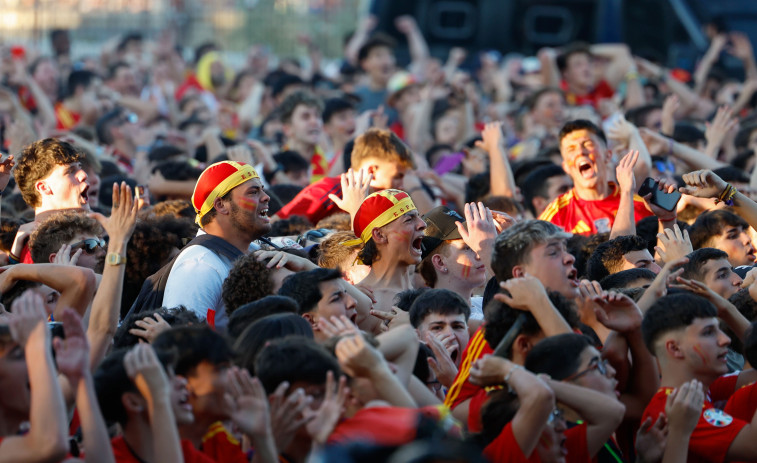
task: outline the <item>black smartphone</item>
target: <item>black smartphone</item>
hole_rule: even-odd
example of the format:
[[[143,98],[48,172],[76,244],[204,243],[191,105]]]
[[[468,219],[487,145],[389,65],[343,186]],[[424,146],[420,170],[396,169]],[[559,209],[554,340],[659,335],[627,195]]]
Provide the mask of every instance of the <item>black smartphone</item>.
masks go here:
[[[650,177],[649,177],[644,180],[637,194],[643,197],[652,192],[652,196],[650,202],[659,207],[668,211],[674,210],[681,197],[680,192],[676,191],[669,193],[659,190],[657,181]]]
[[[58,337],[64,339],[65,339],[65,335],[64,330],[63,323],[59,322],[48,322],[47,324],[51,334],[52,338]]]

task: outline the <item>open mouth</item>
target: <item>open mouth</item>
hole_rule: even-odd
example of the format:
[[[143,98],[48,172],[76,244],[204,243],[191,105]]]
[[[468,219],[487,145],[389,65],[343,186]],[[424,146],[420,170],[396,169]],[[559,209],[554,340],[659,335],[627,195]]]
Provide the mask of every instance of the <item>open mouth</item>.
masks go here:
[[[413,251],[419,255],[423,254],[422,253],[421,245],[422,243],[422,237],[419,237],[414,240],[413,239],[412,245]]]
[[[85,186],[84,190],[80,193],[80,195],[84,203],[86,203],[88,202],[89,194],[89,186]]]
[[[567,276],[573,286],[578,287],[579,285],[579,281],[577,277],[577,270],[574,268],[569,272]]]
[[[717,356],[717,359],[722,362],[725,363],[726,363],[727,359],[727,351]]]
[[[264,207],[266,208],[259,210],[258,215],[260,217],[264,219],[265,219],[266,222],[269,221],[268,212],[268,207]]]
[[[350,316],[350,320],[353,321],[351,322],[357,326],[357,315],[358,314],[354,313]]]
[[[594,170],[593,165],[589,162],[585,160],[578,161],[578,170],[582,177],[587,179],[594,177]]]

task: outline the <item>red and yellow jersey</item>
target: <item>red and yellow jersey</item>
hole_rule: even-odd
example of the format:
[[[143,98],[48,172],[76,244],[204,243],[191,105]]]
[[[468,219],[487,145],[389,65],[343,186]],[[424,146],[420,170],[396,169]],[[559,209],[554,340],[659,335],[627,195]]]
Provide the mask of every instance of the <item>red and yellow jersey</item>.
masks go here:
[[[310,180],[311,184],[319,181],[329,174],[329,162],[323,150],[317,145],[310,162],[311,175]]]
[[[81,115],[70,110],[63,105],[63,103],[57,103],[55,106],[55,112],[57,124],[56,128],[59,130],[69,130],[76,126],[81,119]]]
[[[732,395],[735,384],[734,377],[720,377],[713,384],[707,394],[699,420],[689,440],[688,462],[724,462],[731,444],[742,429],[748,422],[734,417],[729,414],[714,407],[712,402],[722,398],[729,390]],[[672,392],[673,388],[660,388],[647,406],[642,417],[642,422],[649,417],[655,422],[660,414],[665,414],[666,397]]]
[[[587,236],[599,233],[610,232],[620,203],[620,192],[618,186],[611,182],[612,193],[607,198],[600,200],[584,200],[578,197],[574,188],[555,199],[538,218],[547,221],[559,226],[568,232]],[[634,194],[634,218],[636,222],[653,214],[641,196]]]
[[[615,93],[613,89],[605,80],[601,80],[589,93],[582,95],[575,94],[569,91],[567,82],[563,80],[559,83],[561,88],[565,93],[566,104],[573,106],[577,106],[590,105],[596,109],[598,108],[598,105],[601,100],[611,98]]]
[[[457,375],[453,384],[448,391],[444,403],[449,409],[453,410],[461,403],[474,397],[482,388],[469,382],[470,369],[475,361],[487,354],[492,354],[493,350],[488,344],[484,338],[484,328],[482,325],[470,340],[463,353],[462,361]]]
[[[240,442],[225,428],[221,422],[216,422],[210,426],[207,432],[202,439],[202,453],[214,461],[219,462],[242,463],[247,463],[248,459],[245,453],[242,451]]]
[[[341,183],[340,177],[326,177],[315,183],[312,183],[297,194],[294,198],[275,214],[279,219],[286,219],[294,215],[299,215],[304,216],[313,224],[317,224],[320,220],[333,214],[341,212],[341,210],[329,197],[330,193],[340,197],[342,196]]]

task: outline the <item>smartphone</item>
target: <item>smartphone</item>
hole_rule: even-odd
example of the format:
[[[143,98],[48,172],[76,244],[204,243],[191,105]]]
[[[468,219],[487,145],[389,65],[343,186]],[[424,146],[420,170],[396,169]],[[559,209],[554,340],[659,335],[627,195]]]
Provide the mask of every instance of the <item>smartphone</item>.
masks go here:
[[[142,185],[139,185],[135,186],[135,200],[138,200],[144,196],[145,192],[145,187]]]
[[[652,196],[650,200],[651,203],[659,207],[668,211],[674,210],[682,195],[677,190],[671,193],[669,193],[659,190],[657,181],[650,177],[649,177],[644,180],[638,192],[638,194],[642,197],[652,193]]]
[[[64,339],[65,339],[65,335],[64,330],[63,323],[59,322],[48,322],[47,324],[51,334],[52,338],[58,337]]]

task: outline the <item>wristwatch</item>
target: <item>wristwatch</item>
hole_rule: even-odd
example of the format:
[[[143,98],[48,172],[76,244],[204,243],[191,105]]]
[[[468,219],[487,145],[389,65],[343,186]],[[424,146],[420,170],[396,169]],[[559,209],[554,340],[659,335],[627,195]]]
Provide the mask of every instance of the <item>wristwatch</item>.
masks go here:
[[[124,264],[128,261],[126,257],[114,252],[109,252],[106,257],[106,262],[110,265],[111,265],[115,266]]]

